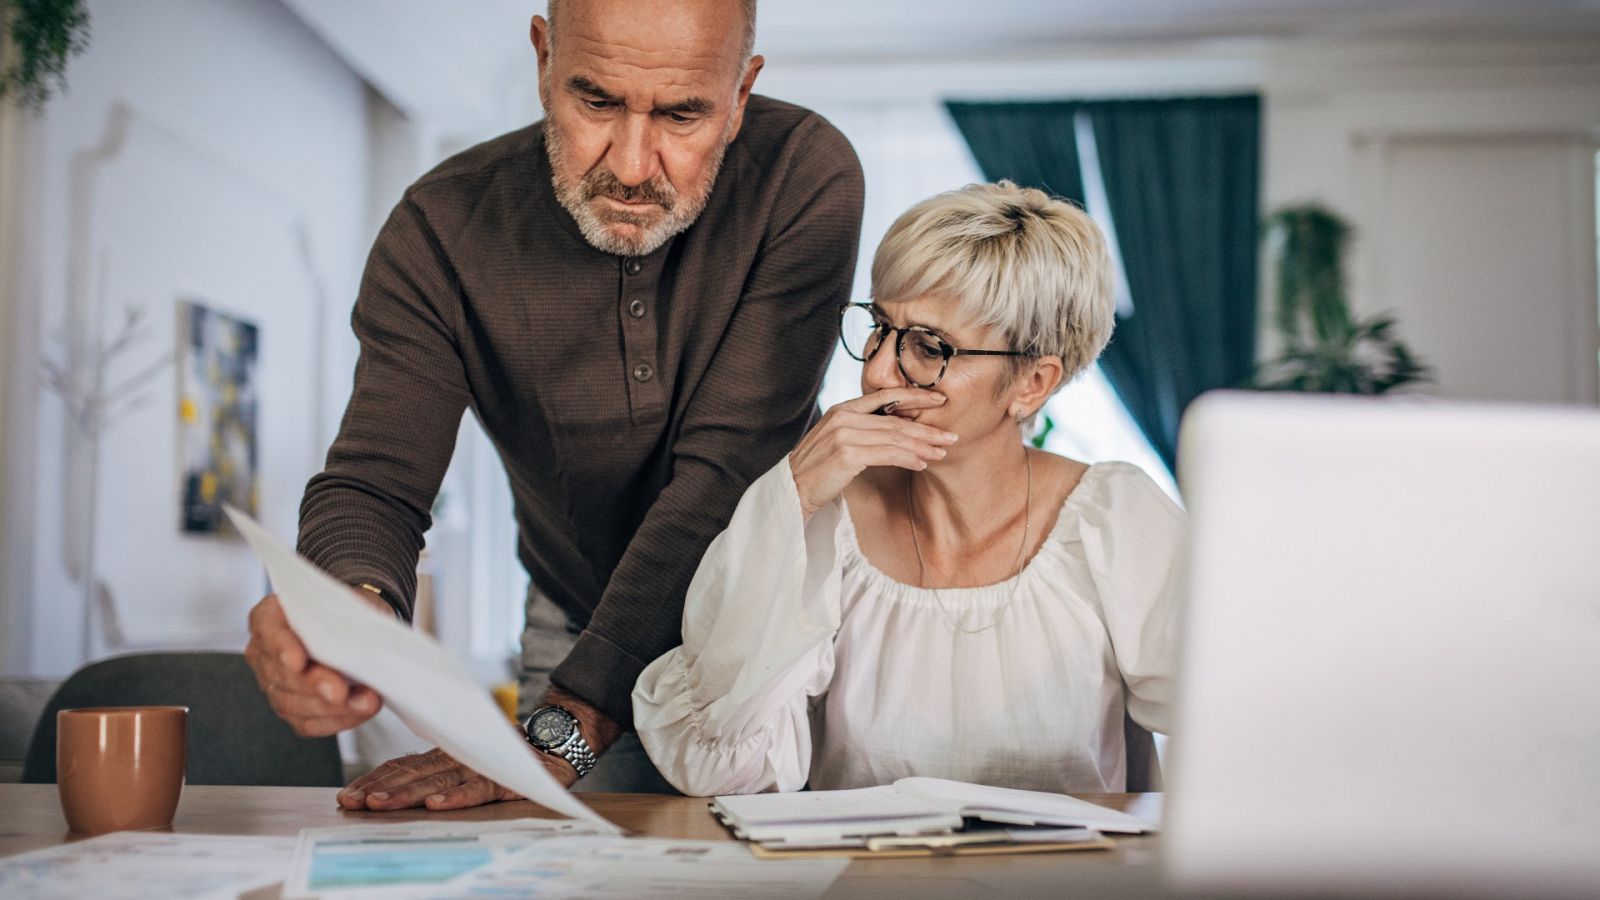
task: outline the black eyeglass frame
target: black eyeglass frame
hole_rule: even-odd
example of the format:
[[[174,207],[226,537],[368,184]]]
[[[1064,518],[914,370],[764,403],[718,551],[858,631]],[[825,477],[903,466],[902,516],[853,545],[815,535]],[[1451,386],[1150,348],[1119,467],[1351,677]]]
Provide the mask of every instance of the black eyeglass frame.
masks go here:
[[[916,325],[897,327],[883,319],[871,302],[853,302],[843,307],[840,314],[841,322],[841,344],[852,359],[865,363],[884,347],[888,331],[896,332],[895,350],[896,364],[907,383],[922,389],[932,389],[945,377],[951,358],[961,356],[1034,357],[1038,355],[1024,351],[971,349],[959,348],[952,345],[936,332],[924,326]],[[905,335],[910,331],[929,336],[938,344],[942,358],[939,374],[929,383],[920,383],[913,379],[906,370],[902,357]],[[864,309],[878,325],[868,338],[869,345],[877,334],[877,344],[869,350],[864,346],[865,356],[857,356],[849,345],[842,328],[843,318],[854,308]]]

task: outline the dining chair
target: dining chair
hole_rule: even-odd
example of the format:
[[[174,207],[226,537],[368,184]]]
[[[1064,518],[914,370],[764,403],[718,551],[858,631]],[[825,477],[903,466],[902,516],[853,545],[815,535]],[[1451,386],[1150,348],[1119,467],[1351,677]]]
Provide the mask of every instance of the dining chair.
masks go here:
[[[177,705],[189,707],[186,783],[216,785],[342,786],[341,754],[335,737],[301,738],[271,710],[242,654],[219,652],[163,652],[119,656],[91,663],[71,675],[52,696],[39,719],[25,760],[22,781],[32,783],[53,783],[56,779],[56,717],[58,710],[83,707]]]

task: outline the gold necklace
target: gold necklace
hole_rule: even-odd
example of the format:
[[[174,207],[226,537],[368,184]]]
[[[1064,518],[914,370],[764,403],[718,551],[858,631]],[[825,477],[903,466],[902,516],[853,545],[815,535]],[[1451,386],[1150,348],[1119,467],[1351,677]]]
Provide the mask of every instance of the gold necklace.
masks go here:
[[[1022,540],[1014,567],[1013,584],[1008,598],[997,611],[992,621],[982,628],[970,629],[960,626],[945,605],[937,590],[925,586],[925,566],[916,530],[915,511],[910,473],[907,479],[907,498],[912,540],[919,566],[918,587],[929,591],[933,596],[941,612],[952,629],[962,634],[975,634],[985,632],[998,626],[1009,607],[1015,599],[1018,589],[1031,526],[1032,472],[1031,455],[1024,446],[1027,481],[1024,528]]]

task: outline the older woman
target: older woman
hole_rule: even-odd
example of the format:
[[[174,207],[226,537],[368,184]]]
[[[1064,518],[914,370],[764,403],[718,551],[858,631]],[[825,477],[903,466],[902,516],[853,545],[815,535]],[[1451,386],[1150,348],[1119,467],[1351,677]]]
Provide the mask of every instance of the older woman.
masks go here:
[[[1124,788],[1124,712],[1149,729],[1166,732],[1171,715],[1176,570],[1184,528],[1183,514],[1144,473],[1125,463],[1086,464],[1027,447],[1022,432],[1051,394],[1095,360],[1113,328],[1112,274],[1099,228],[1075,206],[1004,182],[940,194],[902,214],[882,241],[871,268],[873,302],[845,309],[843,338],[850,354],[864,361],[861,397],[832,408],[788,457],[752,484],[698,568],[686,600],[682,645],[654,661],[641,675],[633,695],[636,729],[655,765],[679,790],[696,795],[870,786],[914,774],[1051,791],[1118,791]]]

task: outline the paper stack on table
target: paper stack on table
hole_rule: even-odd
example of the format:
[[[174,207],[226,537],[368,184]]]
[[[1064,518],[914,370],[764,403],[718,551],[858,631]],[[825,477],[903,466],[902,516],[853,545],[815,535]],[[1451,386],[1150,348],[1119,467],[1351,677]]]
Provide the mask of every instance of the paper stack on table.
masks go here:
[[[282,898],[319,897],[328,900],[425,900],[473,896],[727,900],[811,900],[821,895],[848,865],[844,860],[761,861],[739,842],[625,838],[587,821],[530,819],[485,822],[431,821],[305,829],[295,838],[121,832],[0,859],[0,896],[8,900],[145,900],[223,900],[283,883]]]
[[[715,798],[712,809],[740,837],[756,843],[764,851],[857,849],[880,851],[1007,844],[1021,850],[1037,851],[1047,844],[1058,850],[1108,846],[1101,832],[1138,834],[1155,829],[1139,818],[1064,795],[984,786],[928,777],[909,777],[884,786],[850,790],[728,796]],[[968,819],[1003,826],[962,829]]]
[[[409,728],[478,773],[559,814],[593,823],[613,834],[618,829],[580,802],[550,775],[484,689],[475,683],[440,645],[354,596],[353,591],[282,545],[248,516],[227,505],[225,511],[266,568],[274,590],[292,627],[314,659],[376,690]]]
[[[315,897],[327,900],[420,900],[445,897],[480,896],[619,898],[695,898],[699,900],[802,900],[819,896],[845,868],[844,860],[765,862],[755,859],[743,845],[731,842],[628,838],[604,834],[587,822],[526,819],[502,822],[420,822],[302,830],[291,873],[282,893],[286,900]]]
[[[196,835],[142,832],[121,832],[0,859],[0,897],[39,900],[94,898],[98,900],[141,900],[151,897],[191,900],[230,898],[281,881],[288,869],[295,845],[294,838]]]

